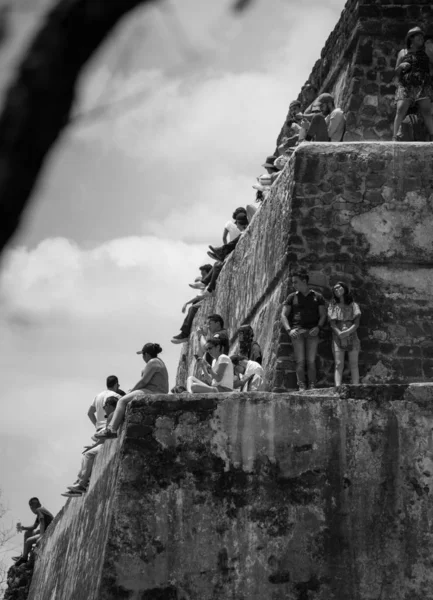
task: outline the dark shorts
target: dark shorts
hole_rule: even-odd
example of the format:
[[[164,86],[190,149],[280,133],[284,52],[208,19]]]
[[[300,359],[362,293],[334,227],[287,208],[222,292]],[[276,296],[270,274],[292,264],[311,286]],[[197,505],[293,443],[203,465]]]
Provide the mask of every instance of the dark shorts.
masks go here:
[[[430,99],[433,97],[433,88],[431,84],[426,84],[418,86],[408,85],[403,85],[402,83],[398,83],[395,98],[396,101],[405,100],[410,100],[414,103],[427,98]]]

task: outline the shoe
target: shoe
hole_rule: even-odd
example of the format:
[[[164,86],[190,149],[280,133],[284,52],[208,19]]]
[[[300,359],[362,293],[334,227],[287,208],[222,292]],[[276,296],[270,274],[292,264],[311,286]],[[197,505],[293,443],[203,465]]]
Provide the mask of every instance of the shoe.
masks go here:
[[[303,392],[306,391],[306,387],[305,384],[300,384],[298,385],[299,391],[299,392]]]
[[[94,437],[100,439],[104,439],[117,438],[117,432],[115,432],[111,430],[106,428],[94,434]]]
[[[211,297],[215,295],[214,291],[205,290],[203,293],[202,297],[204,298]]]
[[[189,336],[185,337],[184,334],[181,333],[172,337],[171,342],[174,344],[180,344],[188,341],[189,340]]]
[[[67,486],[67,489],[72,492],[85,493],[87,490],[87,488],[79,484],[75,484],[71,486]]]
[[[312,383],[313,384],[309,384],[308,389],[308,390],[312,390],[316,389],[316,385]]]
[[[83,494],[84,493],[69,491],[66,492],[61,494],[61,496],[67,497],[70,498],[77,497],[81,497]]]
[[[216,256],[217,256],[219,261],[224,261],[225,257],[225,254],[222,253],[220,248],[216,248],[210,245],[209,244],[210,251]]]
[[[214,260],[219,261],[220,261],[221,263],[222,259],[212,252],[208,250],[207,255]]]
[[[201,282],[196,282],[198,283],[190,283],[189,286],[194,289],[198,289],[200,290],[205,289],[206,285],[205,284]]]
[[[15,562],[15,566],[19,566],[27,562],[27,558],[25,558],[22,556]]]

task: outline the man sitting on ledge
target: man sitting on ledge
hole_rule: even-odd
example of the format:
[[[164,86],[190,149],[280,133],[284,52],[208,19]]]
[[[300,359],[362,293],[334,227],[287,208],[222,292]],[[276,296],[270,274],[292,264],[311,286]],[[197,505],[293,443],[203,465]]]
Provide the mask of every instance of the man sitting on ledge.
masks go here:
[[[234,383],[234,388],[236,389],[240,388],[240,392],[255,391],[260,391],[264,389],[264,371],[260,364],[252,360],[249,360],[245,355],[232,355],[230,358],[234,368],[234,374],[240,377]]]
[[[304,114],[304,119],[301,124],[302,126],[299,135],[299,142],[304,140],[308,141],[325,142],[340,142],[344,136],[346,123],[344,113],[341,108],[336,108],[333,96],[328,93],[324,93],[318,96],[311,109],[312,113]]]
[[[22,526],[20,522],[17,525],[17,533],[24,531],[24,544],[22,556],[13,558],[16,562],[16,567],[26,562],[27,562],[28,556],[33,546],[37,544],[54,518],[52,514],[45,508],[41,504],[38,498],[34,497],[29,500],[30,510],[37,516],[33,526]]]
[[[76,482],[71,486],[67,486],[67,491],[61,494],[63,497],[81,497],[87,490],[94,464],[95,459],[101,450],[104,439],[98,440],[92,446],[87,446],[84,452],[80,470],[78,474]],[[103,403],[104,419],[101,426],[99,428],[107,426],[110,422],[120,396],[116,394],[106,398]]]

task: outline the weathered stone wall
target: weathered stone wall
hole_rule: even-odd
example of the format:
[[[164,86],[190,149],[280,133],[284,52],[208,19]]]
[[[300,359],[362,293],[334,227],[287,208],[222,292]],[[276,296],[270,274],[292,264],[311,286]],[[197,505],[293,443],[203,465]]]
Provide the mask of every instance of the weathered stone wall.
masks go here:
[[[343,600],[427,600],[432,599],[433,447],[433,385],[365,386],[343,389],[339,397],[333,393],[224,395],[155,397],[131,404],[121,440],[108,441],[97,463],[97,473],[85,498],[69,500],[54,529],[48,532],[36,565],[30,600],[136,599],[147,600],[286,600]]]
[[[28,600],[102,600],[100,593],[102,571],[109,534],[116,496],[117,474],[120,458],[120,454],[115,444],[105,444],[95,464],[89,489],[85,497],[85,502],[81,499],[71,499],[56,517],[44,536],[37,554],[36,563]],[[121,599],[120,595],[111,597]],[[81,456],[77,456],[78,464]]]
[[[277,391],[294,387],[294,365],[291,346],[286,334],[281,332],[280,315],[283,301],[289,290],[289,272],[294,265],[305,265],[312,274],[312,283],[330,299],[332,285],[340,279],[350,284],[363,312],[359,334],[362,346],[360,360],[362,381],[367,382],[395,382],[433,380],[433,362],[432,320],[433,312],[433,234],[432,177],[433,151],[430,144],[343,143],[338,145],[318,143],[300,146],[222,271],[218,281],[216,297],[205,301],[197,316],[197,324],[213,311],[222,315],[232,336],[242,323],[251,323],[264,352],[269,389]],[[321,384],[332,384],[333,361],[329,330],[319,347],[319,380]],[[184,384],[185,378],[194,368],[195,343],[193,338],[185,348],[178,374],[178,384]],[[236,338],[232,337],[232,352],[236,347]]]
[[[364,140],[390,140],[392,136],[392,125],[395,114],[395,93],[394,70],[398,52],[404,45],[405,36],[410,27],[421,26],[428,32],[433,32],[433,6],[429,0],[415,0],[411,2],[399,0],[349,0],[336,27],[329,37],[321,53],[321,57],[316,63],[308,80],[322,92],[329,92],[334,95],[337,105],[344,109],[347,115],[347,130],[345,136],[345,141]]]

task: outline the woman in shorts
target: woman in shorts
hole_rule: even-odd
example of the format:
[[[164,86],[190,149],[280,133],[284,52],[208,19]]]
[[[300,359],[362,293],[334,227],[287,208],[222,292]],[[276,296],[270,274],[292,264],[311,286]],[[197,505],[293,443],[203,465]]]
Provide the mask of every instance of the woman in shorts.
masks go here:
[[[431,98],[433,93],[430,72],[430,62],[424,48],[425,37],[423,31],[417,27],[410,30],[406,37],[406,50],[400,51],[398,57],[395,71],[398,78],[398,83],[396,93],[396,101],[397,107],[393,131],[393,141],[397,140],[399,129],[411,105],[416,104],[431,138],[433,137],[433,120],[431,112]]]
[[[345,353],[348,353],[349,364],[351,373],[351,379],[353,384],[359,384],[359,376],[358,359],[360,348],[360,342],[356,332],[359,326],[361,312],[357,303],[355,303],[347,285],[342,282],[337,282],[333,288],[333,298],[328,308],[328,315],[333,335],[332,346],[335,362],[334,378],[336,388],[341,386],[344,367]]]

